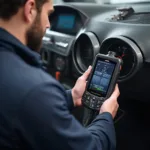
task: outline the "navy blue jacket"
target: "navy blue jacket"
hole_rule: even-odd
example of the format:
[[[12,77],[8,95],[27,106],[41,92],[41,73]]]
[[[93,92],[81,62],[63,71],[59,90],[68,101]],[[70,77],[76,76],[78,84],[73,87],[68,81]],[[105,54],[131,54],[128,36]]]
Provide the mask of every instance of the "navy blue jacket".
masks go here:
[[[31,150],[114,150],[116,142],[115,133],[112,116],[108,113],[104,113],[96,117],[96,118],[88,128],[84,128],[75,118],[70,112],[71,109],[73,109],[73,102],[70,90],[66,92],[59,82],[58,82],[51,76],[44,71],[43,72],[40,56],[39,54],[31,50],[24,45],[12,35],[0,27],[0,150],[5,148],[10,149],[17,149],[24,150],[22,149]]]

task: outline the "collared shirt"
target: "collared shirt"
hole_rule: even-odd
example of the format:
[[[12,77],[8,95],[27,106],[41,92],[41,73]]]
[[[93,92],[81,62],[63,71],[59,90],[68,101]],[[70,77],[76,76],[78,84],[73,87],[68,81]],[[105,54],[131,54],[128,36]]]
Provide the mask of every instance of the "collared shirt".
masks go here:
[[[73,102],[70,90],[66,92],[60,83],[42,69],[42,64],[41,59],[39,54],[31,50],[20,42],[19,40],[5,30],[0,27],[0,149],[17,149],[24,150],[22,149],[31,150],[29,149],[36,150],[114,150],[116,145],[115,132],[112,117],[109,113],[105,113],[98,115],[92,123],[88,128],[84,128],[75,118],[70,112],[71,109],[73,109]]]

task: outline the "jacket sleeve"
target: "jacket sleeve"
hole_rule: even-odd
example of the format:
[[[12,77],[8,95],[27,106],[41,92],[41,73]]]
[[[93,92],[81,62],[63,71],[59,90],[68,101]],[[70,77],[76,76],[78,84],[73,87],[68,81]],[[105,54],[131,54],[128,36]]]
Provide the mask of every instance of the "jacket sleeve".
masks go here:
[[[113,122],[111,115],[109,113],[105,113],[97,116],[96,118],[88,128],[84,128],[75,118],[70,112],[68,109],[68,105],[66,101],[67,96],[65,91],[59,86],[55,84],[47,83],[38,86],[30,92],[28,94],[21,104],[19,111],[18,109],[18,114],[16,124],[16,130],[18,134],[22,140],[24,144],[24,148],[28,149],[45,150],[104,150],[115,150],[115,134]]]
[[[68,105],[68,109],[71,110],[75,107],[74,106],[72,95],[71,90],[66,90],[67,100]]]

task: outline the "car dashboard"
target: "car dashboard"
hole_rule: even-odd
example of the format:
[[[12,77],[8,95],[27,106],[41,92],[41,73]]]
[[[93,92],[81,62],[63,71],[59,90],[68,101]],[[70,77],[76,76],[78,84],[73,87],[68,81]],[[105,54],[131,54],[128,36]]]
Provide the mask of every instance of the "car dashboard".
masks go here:
[[[150,82],[150,8],[150,3],[133,4],[107,5],[88,3],[64,3],[61,5],[54,5],[55,12],[49,17],[51,28],[47,29],[44,37],[41,52],[43,64],[47,69],[47,72],[55,78],[67,89],[71,89],[74,85],[77,79],[85,72],[89,65],[92,65],[95,56],[99,53],[106,54],[110,51],[114,51],[118,58],[122,59],[123,63],[118,82],[120,92],[120,96],[118,100],[121,109],[125,110],[125,117],[116,124],[117,142],[117,149],[120,150],[130,150],[136,149],[138,150],[143,149],[144,144],[144,150],[149,150],[150,148],[147,140],[150,133],[150,125],[147,121],[150,111],[149,112],[150,100],[149,96]],[[82,108],[73,113],[79,121],[81,121]]]
[[[136,100],[148,101],[147,96],[150,83],[149,82],[149,75],[148,71],[150,62],[150,50],[149,52],[150,44],[149,40],[150,38],[150,18],[149,5],[141,4],[132,4],[123,7],[122,5],[101,5],[93,4],[71,3],[67,4],[57,5],[54,6],[55,10],[53,14],[49,17],[51,25],[51,28],[47,29],[45,36],[43,38],[43,43],[41,53],[43,61],[46,66],[49,73],[56,77],[56,75],[59,71],[59,81],[64,85],[66,89],[72,88],[77,78],[85,72],[89,65],[91,65],[94,59],[95,55],[99,53],[106,54],[110,51],[113,51],[117,53],[117,57],[121,58],[123,60],[123,64],[119,79],[118,81],[122,95]]]

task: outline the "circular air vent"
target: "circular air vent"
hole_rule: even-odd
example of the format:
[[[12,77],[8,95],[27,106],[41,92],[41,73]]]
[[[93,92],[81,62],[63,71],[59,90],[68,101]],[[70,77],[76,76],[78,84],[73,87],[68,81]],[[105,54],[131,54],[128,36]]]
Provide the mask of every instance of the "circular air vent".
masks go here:
[[[75,42],[73,50],[73,60],[76,68],[78,72],[78,73],[82,74],[87,69],[89,65],[91,65],[94,59],[95,55],[99,52],[100,48],[100,45],[98,41],[96,36],[91,32],[86,32],[84,33],[83,33],[79,36]]]
[[[122,70],[121,70],[120,74],[119,81],[125,81],[129,79],[137,73],[137,72],[141,67],[143,63],[143,57],[141,52],[138,46],[131,40],[125,37],[119,36],[115,36],[117,37],[112,37],[104,40],[102,43],[100,51],[100,53],[105,54],[109,53],[108,52],[108,51],[112,51],[116,52],[116,57],[117,57],[123,60]]]

